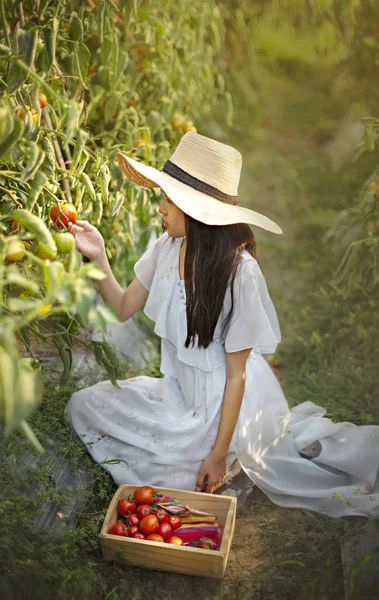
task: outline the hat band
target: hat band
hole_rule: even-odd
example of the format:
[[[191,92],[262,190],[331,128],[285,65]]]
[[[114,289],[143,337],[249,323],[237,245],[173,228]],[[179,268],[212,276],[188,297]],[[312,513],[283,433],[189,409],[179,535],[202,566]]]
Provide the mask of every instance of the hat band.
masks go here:
[[[223,202],[235,205],[239,203],[239,197],[227,194],[191,175],[167,159],[162,171],[181,182],[197,190],[215,198]]]

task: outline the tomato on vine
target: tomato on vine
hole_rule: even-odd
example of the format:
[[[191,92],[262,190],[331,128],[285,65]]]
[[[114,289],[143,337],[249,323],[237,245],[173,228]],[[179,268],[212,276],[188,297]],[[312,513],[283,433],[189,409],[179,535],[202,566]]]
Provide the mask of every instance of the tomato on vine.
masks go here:
[[[54,205],[50,210],[50,219],[55,223],[58,228],[62,228],[62,225],[67,226],[69,222],[76,223],[77,219],[77,213],[76,209],[74,205],[69,203],[63,203],[59,205]]]
[[[55,242],[59,253],[62,254],[68,254],[74,249],[75,245],[75,238],[71,233],[67,232],[56,232],[53,236]]]
[[[16,239],[12,239],[8,241],[7,249],[6,260],[10,262],[17,262],[21,260],[24,256],[25,252],[25,247],[21,240]]]

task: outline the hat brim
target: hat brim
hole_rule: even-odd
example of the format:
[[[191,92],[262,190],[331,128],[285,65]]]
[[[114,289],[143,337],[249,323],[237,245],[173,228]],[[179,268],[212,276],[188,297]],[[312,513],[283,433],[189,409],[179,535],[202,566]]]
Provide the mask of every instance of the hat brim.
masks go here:
[[[118,153],[118,163],[125,175],[135,184],[146,187],[160,187],[174,203],[184,212],[196,220],[209,225],[226,225],[238,223],[248,223],[259,227],[276,234],[283,234],[282,229],[273,221],[267,217],[253,210],[220,201],[181,182],[165,173],[147,165],[138,162],[122,153]]]

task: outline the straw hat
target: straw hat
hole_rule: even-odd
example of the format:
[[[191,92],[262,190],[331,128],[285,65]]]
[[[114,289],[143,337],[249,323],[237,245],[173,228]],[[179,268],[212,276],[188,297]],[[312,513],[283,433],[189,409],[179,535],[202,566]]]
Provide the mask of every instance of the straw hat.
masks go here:
[[[239,206],[238,187],[242,163],[242,155],[232,147],[193,132],[188,132],[181,139],[171,158],[166,161],[162,171],[136,161],[122,153],[118,153],[118,162],[125,175],[135,184],[147,187],[160,187],[181,210],[196,220],[211,225],[225,225],[237,223],[248,223],[277,234],[283,233],[280,227],[266,216],[252,210]]]

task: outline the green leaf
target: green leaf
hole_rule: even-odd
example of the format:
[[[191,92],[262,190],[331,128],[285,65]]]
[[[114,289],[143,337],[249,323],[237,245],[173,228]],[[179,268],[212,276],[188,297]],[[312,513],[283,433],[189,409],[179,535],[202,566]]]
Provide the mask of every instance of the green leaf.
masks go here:
[[[113,385],[118,388],[121,389],[119,385],[117,383],[117,373],[116,369],[113,364],[112,364],[107,360],[103,360],[103,365],[105,368]]]
[[[34,233],[38,239],[53,255],[57,253],[57,247],[50,231],[43,221],[40,218],[26,210],[22,209],[14,210],[8,217],[14,219],[24,227],[25,229]]]
[[[121,191],[117,191],[116,194],[116,200],[115,204],[112,209],[111,214],[112,217],[117,215],[117,214],[122,206],[124,201],[124,195]]]
[[[83,326],[87,325],[89,312],[93,304],[93,294],[83,293],[79,299],[77,303],[76,309],[81,320],[82,327]]]
[[[92,182],[87,173],[83,172],[81,175],[81,179],[83,182],[92,200],[96,200],[96,195],[94,187]]]
[[[20,30],[17,37],[18,53],[22,55],[18,57],[30,68],[33,67],[37,44],[38,34],[36,30],[21,31]],[[26,70],[19,67],[15,61],[10,63],[7,79],[8,88],[7,91],[10,94],[14,93],[24,82],[27,78],[28,74]]]
[[[106,278],[107,276],[101,268],[92,263],[85,263],[83,264],[82,264],[78,272],[78,276],[81,277],[85,276],[91,279],[97,280],[101,280]]]
[[[371,126],[366,126],[364,132],[364,139],[366,146],[369,151],[374,151],[375,149],[376,134],[375,133]]]
[[[39,285],[35,281],[20,274],[20,273],[11,272],[7,274],[5,282],[6,284],[17,285],[17,286],[30,291],[37,294],[39,293]]]
[[[74,132],[78,127],[78,123],[81,111],[81,107],[79,107],[78,102],[72,101],[69,108],[68,117],[65,136],[63,144],[63,148],[66,148],[68,144],[71,140],[73,136]]]
[[[48,69],[50,69],[55,62],[56,56],[56,44],[57,34],[59,26],[59,20],[55,17],[52,22],[52,28],[50,29],[47,28],[43,30],[43,35],[45,43],[45,49],[48,60]]]
[[[19,140],[22,136],[24,129],[24,124],[22,120],[17,117],[13,118],[13,128],[10,134],[0,142],[0,159],[3,159],[13,147]]]
[[[14,385],[16,381],[17,377],[16,367],[13,358],[4,348],[0,347],[0,406],[5,422],[5,435],[9,435],[14,425],[16,405],[16,401]]]
[[[90,51],[86,45],[81,42],[79,42],[75,51],[76,59],[75,65],[76,69],[76,73],[83,85],[87,77],[90,59],[91,55]]]
[[[105,354],[108,359],[114,366],[117,370],[119,367],[119,360],[117,354],[116,354],[114,346],[103,340],[102,345]]]
[[[67,32],[70,39],[74,41],[82,40],[83,36],[83,25],[82,20],[81,20],[76,12],[71,13],[71,18],[69,24],[68,30]]]
[[[118,314],[116,310],[113,306],[106,304],[99,304],[96,308],[96,312],[103,318],[106,323],[119,325],[121,322]]]

